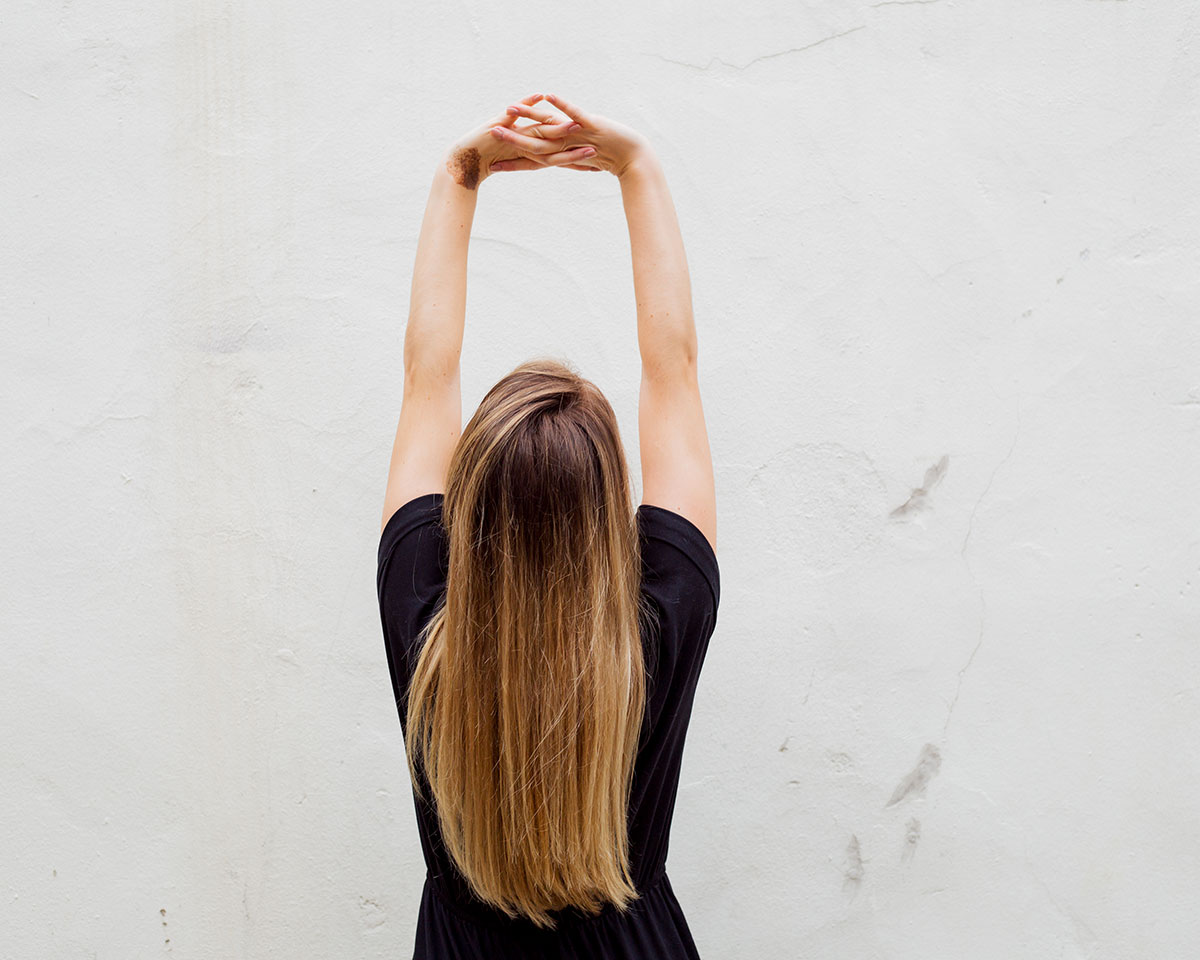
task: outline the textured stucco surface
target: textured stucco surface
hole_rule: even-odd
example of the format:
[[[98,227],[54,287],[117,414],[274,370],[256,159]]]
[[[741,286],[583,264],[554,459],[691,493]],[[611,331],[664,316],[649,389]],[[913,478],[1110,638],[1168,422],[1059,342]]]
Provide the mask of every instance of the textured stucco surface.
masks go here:
[[[747,4],[418,4],[11,2],[0,29],[4,446],[0,832],[3,957],[384,958],[408,956],[423,872],[375,604],[375,552],[388,456],[401,394],[400,361],[411,264],[433,163],[450,140],[512,98],[548,88],[645,131],[663,156],[688,247],[718,493],[723,602],[695,709],[667,867],[706,959],[1194,958],[1200,938],[1197,732],[1200,713],[1200,396],[1197,5],[1185,0],[913,0]],[[628,243],[615,179],[554,170],[502,175],[484,183],[474,228],[463,374],[465,416],[504,371],[536,352],[569,357],[613,399],[636,467],[637,359]]]

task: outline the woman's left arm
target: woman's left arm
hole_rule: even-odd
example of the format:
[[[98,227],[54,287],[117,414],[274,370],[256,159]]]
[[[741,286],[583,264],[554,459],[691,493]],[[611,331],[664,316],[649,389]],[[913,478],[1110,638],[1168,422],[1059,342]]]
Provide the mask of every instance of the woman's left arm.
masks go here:
[[[587,157],[585,144],[568,148],[564,141],[573,122],[545,113],[545,123],[513,129],[517,114],[507,113],[459,138],[442,157],[435,172],[420,231],[413,271],[408,322],[405,333],[403,397],[390,466],[380,531],[398,508],[419,495],[444,491],[449,460],[461,431],[460,359],[465,321],[468,246],[480,184],[496,169],[530,169],[553,165],[567,165]],[[535,94],[519,102],[528,105],[542,98]]]

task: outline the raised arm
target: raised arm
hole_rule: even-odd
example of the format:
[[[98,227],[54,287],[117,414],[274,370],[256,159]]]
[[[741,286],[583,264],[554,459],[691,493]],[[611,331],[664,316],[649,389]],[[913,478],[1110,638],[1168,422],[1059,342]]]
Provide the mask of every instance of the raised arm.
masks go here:
[[[619,178],[631,244],[637,317],[637,334],[642,363],[639,409],[639,431],[644,503],[665,507],[690,520],[716,547],[716,512],[713,467],[699,389],[697,365],[698,346],[692,308],[690,280],[680,229],[662,165],[644,137],[624,124],[583,110],[553,93],[544,98],[581,126],[574,136],[595,147],[596,155],[572,165],[580,168],[607,170]],[[522,108],[523,115],[537,116]]]
[[[477,198],[479,158],[465,147],[441,157],[435,170],[420,230],[413,270],[408,320],[404,337],[402,402],[393,445],[380,530],[400,506],[421,494],[443,492],[450,457],[461,430],[461,395],[459,365],[465,317],[467,251]]]
[[[588,145],[579,143],[567,151],[565,137],[570,124],[538,124],[514,129],[515,114],[505,112],[459,139],[438,159],[421,225],[414,265],[403,357],[403,398],[393,445],[380,532],[396,510],[413,498],[428,493],[443,492],[450,459],[461,431],[460,359],[465,323],[468,245],[480,185],[496,169],[530,169],[582,160]],[[519,102],[528,105],[541,98],[536,94]]]
[[[693,522],[716,550],[715,479],[698,381],[698,344],[692,306],[690,278],[680,228],[662,165],[650,147],[644,145],[619,175],[630,238],[637,314],[637,334],[642,363],[639,409],[639,429],[644,502],[669,508]]]

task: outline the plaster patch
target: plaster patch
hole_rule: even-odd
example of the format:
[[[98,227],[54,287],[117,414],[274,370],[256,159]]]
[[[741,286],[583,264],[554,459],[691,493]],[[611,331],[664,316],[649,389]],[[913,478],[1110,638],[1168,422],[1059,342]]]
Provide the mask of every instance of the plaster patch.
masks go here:
[[[770,517],[769,527],[773,532],[771,550],[781,556],[803,558],[804,571],[831,572],[848,566],[859,553],[868,551],[880,541],[886,494],[885,485],[869,456],[833,442],[796,443],[782,450],[753,472],[747,487]]]

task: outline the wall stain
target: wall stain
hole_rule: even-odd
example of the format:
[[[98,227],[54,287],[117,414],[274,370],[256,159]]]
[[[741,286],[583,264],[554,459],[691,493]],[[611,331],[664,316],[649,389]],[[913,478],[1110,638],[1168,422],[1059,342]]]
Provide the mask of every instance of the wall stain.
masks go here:
[[[913,770],[900,781],[885,807],[890,807],[911,794],[922,794],[928,783],[941,767],[941,755],[936,745],[927,742],[923,747],[917,763]]]
[[[837,772],[842,773],[847,772],[854,763],[853,759],[848,753],[840,752],[826,751],[826,757],[830,764],[834,767]]]
[[[376,899],[359,896],[359,903],[362,914],[362,923],[368,928],[377,928],[386,922],[387,918],[386,911]]]
[[[948,455],[943,455],[938,461],[927,469],[924,475],[922,486],[913,489],[908,499],[902,504],[891,511],[890,517],[904,517],[914,512],[924,509],[928,506],[928,493],[939,484],[946,474],[948,467]]]
[[[920,839],[920,833],[921,829],[920,822],[915,818],[910,818],[906,826],[905,843],[901,858],[902,862],[907,862],[911,860],[914,854]]]
[[[863,861],[859,842],[856,835],[852,835],[846,849],[847,866],[844,872],[843,890],[850,890],[852,896],[857,893],[864,875]]]

